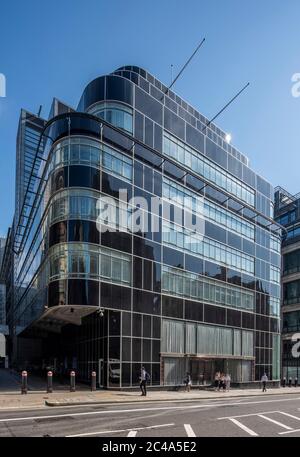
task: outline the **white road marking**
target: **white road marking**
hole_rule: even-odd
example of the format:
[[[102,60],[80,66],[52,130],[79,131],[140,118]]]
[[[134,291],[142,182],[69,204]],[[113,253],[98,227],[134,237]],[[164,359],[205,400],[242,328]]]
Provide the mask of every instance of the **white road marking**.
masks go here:
[[[292,428],[280,422],[273,419],[262,414],[258,414],[257,416],[264,419],[277,425],[281,427],[286,429],[287,430],[293,430]]]
[[[221,420],[235,418],[241,418],[246,417],[257,416],[259,414],[272,414],[281,412],[279,411],[265,411],[267,412],[253,413],[245,414],[241,415],[237,415],[224,417],[219,418],[216,420]]]
[[[139,427],[127,429],[111,430],[84,433],[78,434],[68,435],[65,437],[77,437],[88,436],[104,434],[110,433],[129,432],[133,432],[141,430],[166,427],[174,426],[176,424],[172,423],[168,423],[170,424],[152,425],[154,426],[143,427]]]
[[[279,435],[292,434],[290,433],[300,432],[300,429],[293,429],[293,430],[281,432],[279,432]]]
[[[70,413],[54,415],[47,415],[23,417],[13,418],[8,418],[0,419],[0,422],[23,421],[27,420],[48,419],[67,417],[84,416],[91,415],[116,414],[136,412],[159,411],[190,409],[195,409],[208,408],[230,406],[239,405],[237,406],[271,403],[287,401],[291,401],[300,400],[300,398],[292,398],[287,399],[283,399],[249,402],[235,402],[206,404],[202,405],[182,406],[150,407],[152,408],[139,408],[119,410],[95,411],[88,412]]]
[[[240,428],[249,434],[249,435],[254,436],[259,436],[258,434],[234,418],[230,418],[228,419]]]
[[[188,437],[196,437],[196,435],[192,428],[190,424],[184,424],[184,427]]]
[[[300,421],[300,418],[298,417],[285,412],[279,411],[279,413],[292,418],[297,420]]]
[[[133,430],[129,432],[127,436],[128,437],[135,437],[137,435],[137,431],[135,430]]]

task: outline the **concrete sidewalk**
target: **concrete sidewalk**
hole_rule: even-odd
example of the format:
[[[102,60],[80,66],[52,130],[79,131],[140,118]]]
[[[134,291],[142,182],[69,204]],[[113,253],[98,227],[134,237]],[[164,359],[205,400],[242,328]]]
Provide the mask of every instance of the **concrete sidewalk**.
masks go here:
[[[265,393],[257,389],[233,389],[229,392],[217,392],[209,390],[205,391],[192,390],[191,392],[157,391],[150,391],[146,397],[141,396],[139,392],[109,391],[105,390],[93,392],[83,391],[72,393],[66,391],[56,392],[49,394],[41,392],[30,392],[26,395],[22,395],[18,393],[13,394],[9,392],[0,393],[0,410],[5,410],[37,408],[44,408],[48,406],[57,406],[96,405],[119,404],[137,402],[135,403],[146,402],[178,401],[187,400],[215,400],[246,397],[268,397],[273,395],[286,394],[284,395],[295,394],[300,394],[300,388],[290,388],[278,388],[270,389]]]

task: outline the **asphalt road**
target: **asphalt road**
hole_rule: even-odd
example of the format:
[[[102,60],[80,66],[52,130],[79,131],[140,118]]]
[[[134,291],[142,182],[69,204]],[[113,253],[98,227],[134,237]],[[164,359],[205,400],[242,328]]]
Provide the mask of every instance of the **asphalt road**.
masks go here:
[[[130,436],[143,437],[252,437],[258,436],[271,437],[300,437],[300,394],[291,395],[274,395],[266,397],[226,398],[219,400],[184,401],[141,403],[129,403],[118,405],[52,407],[27,410],[0,411],[0,437],[48,436],[59,437],[81,436],[124,437]]]

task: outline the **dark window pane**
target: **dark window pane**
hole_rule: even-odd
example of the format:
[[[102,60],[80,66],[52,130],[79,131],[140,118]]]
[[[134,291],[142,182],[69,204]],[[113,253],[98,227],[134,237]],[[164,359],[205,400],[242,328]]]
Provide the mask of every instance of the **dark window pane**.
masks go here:
[[[68,186],[68,167],[64,167],[57,170],[52,174],[51,179],[51,192],[53,193],[58,190]]]
[[[141,361],[141,339],[135,338],[133,338],[132,341],[132,360],[135,361]]]
[[[227,282],[232,284],[239,285],[240,287],[241,283],[241,273],[238,272],[230,269],[227,269]]]
[[[135,236],[134,239],[134,254],[143,257],[160,262],[161,260],[161,256],[160,251],[162,246],[158,244],[144,239],[140,237]]]
[[[162,124],[162,104],[155,100],[143,91],[137,87],[134,88],[136,89],[135,96],[135,105],[136,109],[140,111],[149,117],[157,122],[157,123]]]
[[[152,361],[155,362],[159,362],[160,360],[160,340],[152,340]]]
[[[120,334],[120,312],[113,311],[109,311],[109,334],[119,336]]]
[[[122,101],[132,106],[133,104],[133,84],[128,80],[118,76],[110,75],[106,77],[106,100],[115,100]]]
[[[190,320],[199,321],[203,321],[203,305],[202,303],[185,300],[185,319]]]
[[[75,220],[70,220],[68,226],[68,241],[74,241],[87,242],[97,244],[99,244],[100,239],[100,235],[95,222],[91,221]]]
[[[161,338],[161,319],[153,316],[152,319],[152,325],[153,333],[152,337],[155,338]]]
[[[143,337],[151,337],[151,316],[145,315],[143,315]]]
[[[160,314],[160,295],[159,295],[149,292],[137,290],[134,290],[133,295],[133,307],[134,311],[150,314]]]
[[[233,327],[241,327],[241,312],[239,311],[227,309],[227,325]]]
[[[220,307],[204,304],[204,321],[207,322],[217,324],[221,324],[225,325],[226,321],[226,309]]]
[[[141,314],[136,314],[135,312],[132,316],[132,332],[133,336],[142,336],[142,318]]]
[[[102,172],[102,184],[101,188],[102,192],[103,192],[114,197],[119,198],[119,190],[122,189],[126,189],[127,191],[127,196],[129,201],[132,197],[132,186],[126,182],[104,172]]]
[[[174,113],[165,107],[164,110],[164,127],[172,133],[174,134],[183,140],[185,140],[185,122]]]
[[[65,305],[66,303],[66,281],[54,281],[49,283],[48,290],[48,307],[61,305]]]
[[[181,268],[183,268],[184,262],[184,260],[183,253],[179,251],[165,247],[163,247],[163,263],[176,267]]]
[[[63,222],[58,222],[52,225],[49,230],[49,247],[53,246],[55,244],[68,241],[67,240],[67,222],[65,221],[61,221]]]
[[[131,384],[131,364],[125,363],[123,363],[122,366],[122,386],[130,386]]]
[[[115,359],[119,361],[120,359],[120,338],[118,337],[111,337],[110,335],[109,340],[109,359]]]
[[[242,327],[252,329],[254,329],[254,315],[249,313],[242,312]],[[261,318],[262,318],[262,316],[258,316]]]
[[[105,246],[119,250],[124,252],[131,253],[132,251],[132,235],[129,233],[121,232],[115,231],[117,232],[113,232],[109,230],[105,230],[107,231],[102,231],[101,236],[101,243],[104,247]]]
[[[142,342],[142,358],[143,362],[151,362],[151,340],[149,339],[143,339]]]
[[[122,338],[122,360],[125,361],[131,361],[131,338]]]
[[[92,306],[99,307],[99,283],[96,281],[85,280],[79,279],[68,279],[68,305],[79,305]]]
[[[138,257],[133,257],[133,287],[137,288],[142,289],[143,282],[143,259],[142,259]]]
[[[204,263],[205,275],[212,278],[217,279],[224,281],[226,281],[226,267],[224,267],[208,261],[205,261]]]
[[[131,334],[131,313],[123,312],[122,315],[122,334],[125,335],[130,336]]]
[[[170,297],[162,296],[162,315],[165,316],[179,318],[183,319],[183,301],[182,299],[178,299],[174,297]]]
[[[201,274],[205,273],[204,272],[204,261],[194,256],[191,256],[187,254],[185,256],[185,269],[189,271]]]

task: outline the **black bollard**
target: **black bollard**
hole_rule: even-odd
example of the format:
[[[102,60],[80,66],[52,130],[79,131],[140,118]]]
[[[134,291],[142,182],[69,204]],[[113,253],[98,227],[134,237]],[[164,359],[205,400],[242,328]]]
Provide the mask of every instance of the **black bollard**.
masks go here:
[[[70,392],[75,392],[76,388],[75,390],[75,373],[76,372],[72,371],[70,373]]]
[[[28,389],[27,380],[27,371],[22,371],[22,375],[21,388],[21,394],[27,394]]]
[[[52,393],[53,391],[53,375],[52,371],[48,371],[47,374],[47,393]]]
[[[96,373],[94,370],[91,374],[91,391],[96,391]]]

